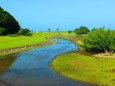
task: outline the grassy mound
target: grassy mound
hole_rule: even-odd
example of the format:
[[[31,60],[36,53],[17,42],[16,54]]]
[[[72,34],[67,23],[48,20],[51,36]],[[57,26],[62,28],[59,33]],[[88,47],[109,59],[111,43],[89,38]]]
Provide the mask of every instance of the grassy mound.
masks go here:
[[[66,76],[70,78],[84,82],[92,83],[100,85],[109,86],[114,86],[115,84],[115,59],[113,58],[96,58],[91,56],[87,56],[79,53],[75,53],[76,52],[72,53],[68,53],[61,55],[57,56],[50,64],[50,67],[58,73],[60,73],[62,75]]]

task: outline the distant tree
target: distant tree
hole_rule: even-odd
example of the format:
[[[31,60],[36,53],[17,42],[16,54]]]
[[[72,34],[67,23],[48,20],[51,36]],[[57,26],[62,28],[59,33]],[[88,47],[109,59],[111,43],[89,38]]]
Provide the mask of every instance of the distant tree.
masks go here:
[[[85,50],[96,52],[115,52],[115,33],[112,31],[108,29],[109,30],[105,30],[104,27],[100,27],[102,28],[97,29],[99,28],[95,28],[95,30],[91,31],[88,35],[87,34],[83,40],[83,45],[82,45]]]
[[[70,34],[74,31],[70,31],[69,29],[68,33]]]
[[[59,32],[59,28],[57,28],[57,32]]]
[[[85,26],[80,26],[80,27],[75,29],[74,32],[75,33],[79,35],[84,34],[86,34],[91,31]]]
[[[4,28],[0,28],[0,35],[6,35],[7,34],[7,30]]]
[[[49,27],[48,29],[49,33],[51,29]]]
[[[20,35],[24,35],[25,36],[29,35],[30,30],[26,28],[22,28],[24,29],[20,29],[18,33]]]
[[[81,35],[82,33],[80,29],[79,28],[75,28],[77,29],[74,29],[74,33],[78,35]]]
[[[85,26],[81,26],[79,29],[81,30],[82,34],[86,34],[91,31]]]
[[[0,6],[0,27],[1,27],[7,30],[7,34],[12,34],[16,33],[20,30],[20,26],[18,22],[11,14],[6,11],[4,11]]]

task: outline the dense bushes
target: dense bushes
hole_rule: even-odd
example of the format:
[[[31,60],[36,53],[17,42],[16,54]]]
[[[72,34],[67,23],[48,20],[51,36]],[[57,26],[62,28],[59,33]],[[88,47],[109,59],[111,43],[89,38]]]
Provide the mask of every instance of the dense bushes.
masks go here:
[[[0,27],[0,35],[6,35],[7,34],[7,30],[3,28]]]
[[[74,31],[70,31],[69,29],[68,33],[70,34]]]
[[[5,34],[3,32],[2,35],[5,35],[6,33],[7,31],[7,34],[12,34],[16,33],[20,30],[20,26],[18,22],[16,20],[11,14],[6,11],[4,11],[0,6],[0,27],[5,29]],[[1,30],[3,31],[3,29],[0,29]]]
[[[30,30],[26,28],[22,28],[24,29],[19,30],[18,34],[21,35],[28,36],[26,35],[31,35],[30,32]]]
[[[83,41],[83,45],[82,45],[84,49],[88,50],[89,51],[94,51],[98,52],[96,51],[101,52],[115,52],[115,33],[112,31],[108,29],[109,30],[105,30],[104,27],[100,27],[102,28],[97,29],[99,28],[96,28],[92,31],[85,37]]]
[[[75,34],[79,35],[84,34],[86,34],[91,31],[85,26],[81,26],[81,27],[75,29],[74,32]]]

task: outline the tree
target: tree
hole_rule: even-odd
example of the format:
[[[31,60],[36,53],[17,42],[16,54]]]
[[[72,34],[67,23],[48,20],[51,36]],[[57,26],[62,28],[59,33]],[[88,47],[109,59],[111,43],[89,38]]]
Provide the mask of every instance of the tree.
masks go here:
[[[50,28],[48,28],[49,33],[50,32]]]
[[[77,27],[74,31],[75,34],[80,35],[82,34],[81,30],[78,28]]]
[[[81,30],[82,34],[86,34],[91,31],[85,26],[81,26],[79,29]]]
[[[96,51],[101,52],[115,52],[115,33],[112,31],[108,29],[109,30],[105,30],[104,27],[100,27],[102,28],[97,29],[99,28],[96,29],[95,27],[95,30],[91,31],[83,40],[83,45],[82,45],[85,50],[91,51],[95,52],[93,51],[98,52]]]
[[[59,28],[57,28],[57,32],[59,32]]]
[[[75,29],[74,32],[75,33],[79,35],[84,34],[86,34],[91,31],[85,26],[80,26],[80,27]]]
[[[0,35],[6,35],[7,34],[7,30],[3,28],[0,28]]]
[[[29,34],[30,30],[26,28],[22,28],[24,29],[19,30],[18,34],[20,35],[24,35],[27,36]]]
[[[70,31],[69,29],[68,33],[70,34],[74,31]]]
[[[20,30],[20,26],[18,22],[11,14],[6,11],[4,11],[0,6],[0,27],[1,27],[7,30],[7,34],[12,34],[16,33]]]

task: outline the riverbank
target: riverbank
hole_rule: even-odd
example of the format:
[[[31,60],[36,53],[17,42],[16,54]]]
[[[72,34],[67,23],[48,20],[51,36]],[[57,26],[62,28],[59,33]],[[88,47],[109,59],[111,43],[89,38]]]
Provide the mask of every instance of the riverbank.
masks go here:
[[[109,58],[105,56],[101,55],[98,59],[97,57],[99,56],[93,56],[97,54],[93,54],[87,53],[82,51],[81,47],[79,45],[81,42],[79,41],[83,38],[81,36],[76,38],[76,37],[71,39],[71,41],[77,44],[78,44],[79,47],[79,51],[71,52],[56,56],[49,64],[51,68],[52,69],[59,74],[66,77],[79,81],[87,83],[98,84],[96,85],[107,86],[114,86],[115,84],[115,62],[114,55],[109,55]],[[97,55],[99,55],[98,53]]]
[[[20,47],[12,48],[8,49],[0,50],[0,58],[2,58],[6,55],[12,54],[20,52],[34,48],[36,48],[46,46],[52,44],[56,42],[55,40],[50,40],[48,41],[36,44],[29,45]]]

